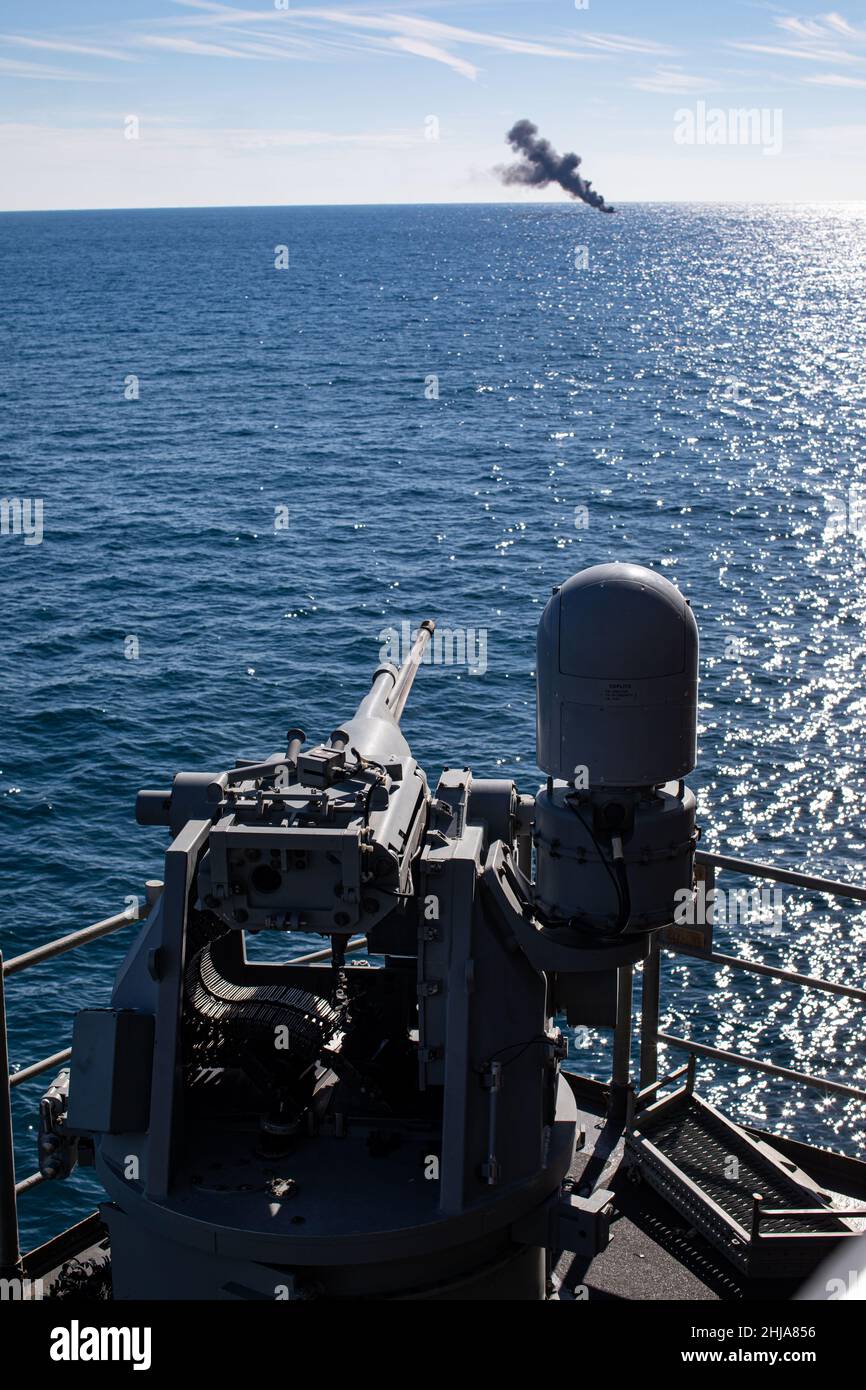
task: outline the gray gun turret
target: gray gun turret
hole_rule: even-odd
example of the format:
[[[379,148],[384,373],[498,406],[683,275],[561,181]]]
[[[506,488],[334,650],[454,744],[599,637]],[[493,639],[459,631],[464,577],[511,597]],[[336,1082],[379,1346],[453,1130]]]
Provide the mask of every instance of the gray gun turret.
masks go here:
[[[120,970],[109,1009],[83,1010],[76,1019],[66,1135],[82,1137],[106,1191],[116,1298],[543,1298],[549,1251],[566,1249],[589,1256],[607,1242],[608,1193],[602,1188],[585,1198],[563,1188],[578,1138],[575,1097],[559,1072],[567,1048],[554,1019],[618,1030],[610,1096],[620,1114],[627,1104],[632,968],[649,952],[651,933],[671,919],[675,892],[692,886],[694,799],[680,780],[693,761],[696,657],[694,621],[674,587],[637,567],[608,567],[579,576],[555,594],[542,620],[539,642],[539,761],[550,776],[535,798],[508,779],[476,779],[467,767],[445,769],[432,796],[399,724],[434,625],[422,624],[403,666],[381,665],[352,717],[306,751],[302,730],[290,730],[286,752],[221,773],[178,773],[170,790],[140,793],[137,819],[171,829],[162,894]],[[286,932],[322,935],[331,945],[313,956],[287,952]],[[270,959],[246,954],[252,933],[273,945]]]

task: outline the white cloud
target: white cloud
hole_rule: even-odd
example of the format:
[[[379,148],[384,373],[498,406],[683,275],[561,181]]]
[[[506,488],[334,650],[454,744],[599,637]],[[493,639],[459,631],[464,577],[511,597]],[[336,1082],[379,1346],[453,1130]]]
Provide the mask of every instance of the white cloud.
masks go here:
[[[480,69],[462,52],[467,48],[506,55],[574,61],[606,61],[621,55],[665,56],[676,51],[652,39],[615,34],[581,32],[577,37],[553,40],[468,28],[416,15],[329,6],[320,8],[292,4],[288,10],[269,5],[254,9],[213,0],[172,0],[186,15],[162,21],[170,28],[168,34],[148,33],[132,39],[130,47],[104,47],[74,40],[6,36],[5,43],[132,62],[135,48],[159,49],[183,55],[214,58],[259,59],[314,55],[336,50],[398,52],[441,64],[464,78],[475,79]],[[239,30],[256,42],[241,40]]]
[[[834,38],[839,35],[857,41],[866,41],[866,29],[859,30],[853,26],[843,17],[835,11],[821,16],[816,20],[803,20],[791,17],[777,17],[775,21],[778,27],[798,37],[809,39],[820,38]]]
[[[109,79],[69,69],[4,58],[0,58],[0,73],[10,77],[35,80],[67,81],[73,79],[78,82],[103,82]]]
[[[392,149],[404,149],[421,144],[422,136],[417,132],[396,131],[376,132],[333,132],[301,129],[280,131],[238,128],[223,131],[228,147],[250,149],[270,149],[291,148],[300,149],[325,146],[352,145],[366,147],[382,147]],[[214,144],[214,132],[200,132],[201,138],[208,144]],[[169,132],[170,139],[174,139],[176,132]]]
[[[856,56],[837,49],[796,47],[784,46],[777,44],[742,41],[729,41],[728,46],[739,51],[794,58],[799,60],[821,62],[858,62]]]
[[[208,0],[172,0],[175,4],[205,12],[198,23],[224,25],[279,22],[287,26],[292,23],[316,27],[336,26],[361,31],[381,32],[394,37],[406,37],[432,41],[460,43],[506,52],[539,56],[570,58],[584,56],[573,46],[556,45],[494,33],[471,30],[418,17],[391,13],[377,15],[369,12],[355,12],[331,8],[310,9],[292,5],[289,10],[279,11],[272,9],[252,10],[222,5]]]
[[[714,80],[706,77],[687,74],[679,68],[658,68],[653,74],[634,79],[631,85],[636,89],[647,92],[670,95],[708,92],[716,89],[718,85]]]
[[[144,112],[141,116],[141,139],[135,142],[124,141],[122,123],[116,118],[98,127],[77,127],[61,128],[35,123],[0,123],[0,144],[23,151],[28,149],[50,154],[57,149],[75,147],[99,149],[103,157],[125,164],[157,153],[159,158],[189,150],[208,149],[216,153],[227,154],[237,150],[301,150],[329,146],[353,145],[366,148],[378,147],[399,150],[425,148],[422,129],[352,132],[297,128],[291,129],[232,127],[215,128],[186,125]]]
[[[306,18],[319,17],[336,24],[385,31],[397,30],[400,36],[460,44],[514,54],[572,59],[589,56],[572,47],[554,46],[549,44],[487,32],[474,31],[420,18],[391,14],[384,16],[356,15],[343,11],[327,10],[315,11],[293,11]]]
[[[866,79],[839,74],[830,73],[826,74],[808,76],[803,80],[810,84],[847,88],[866,88]]]
[[[806,38],[810,39],[823,37],[826,31],[822,24],[814,20],[805,20],[794,17],[776,17],[775,22],[778,27],[798,38]]]
[[[631,53],[660,56],[673,54],[676,50],[652,40],[619,35],[597,34],[581,35],[581,42],[588,46],[616,53]]]
[[[226,22],[232,22],[236,16],[245,20],[254,17],[261,19],[267,18],[271,19],[275,18],[285,21],[288,12],[275,10],[267,12],[247,11],[217,3],[212,0],[171,0],[175,4],[188,8],[204,11]]]
[[[473,65],[450,53],[453,48],[470,47],[512,55],[586,61],[627,53],[660,55],[671,54],[673,50],[653,40],[613,34],[582,34],[577,41],[555,42],[521,37],[489,31],[479,31],[416,16],[396,13],[377,14],[333,8],[300,8],[294,5],[284,12],[273,9],[251,10],[220,4],[213,0],[174,0],[174,4],[201,12],[198,19],[185,22],[220,27],[247,24],[270,24],[276,19],[284,24],[321,32],[333,28],[349,31],[360,42],[365,34],[383,35],[386,46],[448,64],[465,77]],[[372,36],[368,42],[377,45]]]
[[[392,46],[402,51],[443,63],[464,77],[474,80],[478,74],[478,68],[448,51],[423,40],[406,37],[392,37],[389,41]]]
[[[19,46],[33,49],[100,57],[122,61],[129,61],[131,56],[115,48],[108,48],[56,39],[43,39],[20,35],[0,34],[0,45]]]
[[[245,51],[245,47],[229,47],[190,39],[159,36],[143,36],[138,42],[144,45],[183,54],[261,60],[261,56],[257,53]]]
[[[728,46],[743,51],[825,63],[856,63],[862,61],[863,55],[856,52],[857,46],[866,42],[866,30],[858,30],[837,12],[831,12],[814,19],[804,19],[792,16],[775,16],[774,24],[790,42],[786,45],[769,42],[731,42]],[[847,44],[840,44],[840,40],[848,40]]]

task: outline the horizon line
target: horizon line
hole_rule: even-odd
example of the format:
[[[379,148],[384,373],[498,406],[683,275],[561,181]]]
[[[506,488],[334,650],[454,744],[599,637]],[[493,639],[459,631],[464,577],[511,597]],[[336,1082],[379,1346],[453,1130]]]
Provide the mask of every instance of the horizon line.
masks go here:
[[[82,206],[78,207],[5,209],[0,208],[0,216],[15,216],[83,213],[236,211],[273,209],[346,208],[390,208],[481,207],[494,208],[571,207],[582,210],[579,215],[589,215],[594,209],[585,209],[581,200],[549,199],[510,201],[455,200],[424,202],[326,202],[292,203],[123,205],[108,207]],[[865,197],[848,199],[651,199],[624,199],[617,202],[614,215],[622,208],[671,206],[750,207],[786,206],[823,207],[866,205]]]

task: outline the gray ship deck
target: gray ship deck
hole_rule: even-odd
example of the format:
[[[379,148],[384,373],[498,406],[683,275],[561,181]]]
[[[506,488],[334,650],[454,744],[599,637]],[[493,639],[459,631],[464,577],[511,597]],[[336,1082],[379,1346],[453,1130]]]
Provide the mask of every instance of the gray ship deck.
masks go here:
[[[623,1300],[628,1301],[770,1301],[791,1299],[804,1282],[801,1278],[785,1280],[751,1279],[741,1274],[731,1263],[625,1163],[623,1130],[605,1119],[606,1087],[587,1079],[565,1072],[577,1101],[586,1137],[584,1147],[576,1153],[568,1180],[582,1196],[603,1187],[614,1192],[614,1213],[609,1248],[589,1261],[569,1253],[561,1256],[555,1270],[557,1301]],[[751,1136],[771,1145],[779,1155],[798,1166],[837,1198],[844,1214],[845,1202],[863,1203],[866,1198],[866,1163],[762,1132],[749,1130]]]

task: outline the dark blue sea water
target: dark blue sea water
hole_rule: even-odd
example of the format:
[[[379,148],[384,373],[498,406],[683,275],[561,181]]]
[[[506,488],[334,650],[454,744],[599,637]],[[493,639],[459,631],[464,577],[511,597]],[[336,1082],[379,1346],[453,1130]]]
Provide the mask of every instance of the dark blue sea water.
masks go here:
[[[0,934],[6,956],[111,913],[161,871],[164,832],[135,828],[132,805],[138,787],[166,785],[175,769],[214,769],[280,748],[290,723],[325,737],[363,694],[387,624],[426,617],[487,633],[486,672],[428,666],[417,679],[404,725],[428,774],[460,761],[534,791],[534,629],[552,584],[587,564],[616,558],[658,566],[690,596],[702,633],[700,802],[705,844],[864,881],[866,570],[858,486],[866,481],[866,218],[861,207],[631,206],[609,219],[577,206],[322,207],[0,216],[2,497],[43,499],[43,543],[0,537],[3,596]],[[859,1005],[682,960],[665,968],[665,1021],[696,1037],[831,1076],[866,1082],[866,1030]],[[64,1047],[76,1008],[105,1001],[131,930],[8,981],[13,1065]],[[862,985],[866,916],[822,897],[791,893],[780,936],[759,927],[719,930],[720,948]],[[709,1064],[700,1070],[703,1091],[742,1117],[857,1153],[866,1139],[863,1106]],[[98,1188],[82,1174],[22,1198],[22,1225],[28,1246],[92,1207]],[[19,1176],[32,1172],[39,1079],[14,1092]],[[603,1076],[610,1060],[605,1036],[573,1038],[572,1064]],[[289,269],[275,269],[277,246],[288,246]],[[278,507],[288,507],[289,529],[274,530]]]

